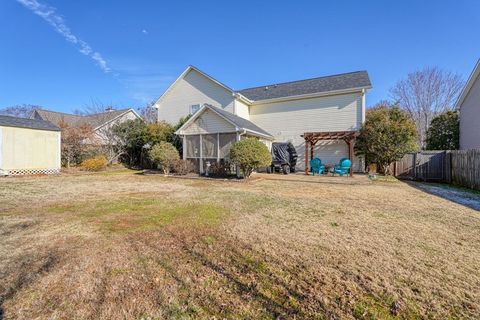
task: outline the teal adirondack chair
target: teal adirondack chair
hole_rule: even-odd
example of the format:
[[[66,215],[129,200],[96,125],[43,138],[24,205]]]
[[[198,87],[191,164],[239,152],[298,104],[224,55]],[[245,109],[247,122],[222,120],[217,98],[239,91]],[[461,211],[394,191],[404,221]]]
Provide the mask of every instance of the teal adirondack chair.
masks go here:
[[[341,159],[338,165],[335,165],[333,173],[333,175],[338,174],[341,176],[345,175],[350,173],[351,167],[351,162],[349,159],[345,158]]]
[[[313,175],[315,175],[315,173],[322,174],[325,172],[325,166],[323,165],[322,164],[320,159],[319,158],[315,158],[310,161],[310,169]]]

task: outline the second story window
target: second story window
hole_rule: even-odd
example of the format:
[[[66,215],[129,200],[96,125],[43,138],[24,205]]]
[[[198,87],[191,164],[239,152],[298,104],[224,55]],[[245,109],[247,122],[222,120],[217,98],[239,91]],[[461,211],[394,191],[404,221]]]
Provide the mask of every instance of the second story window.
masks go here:
[[[190,108],[190,114],[192,114],[192,115],[197,112],[200,108],[200,104],[193,104],[195,105],[191,105]]]

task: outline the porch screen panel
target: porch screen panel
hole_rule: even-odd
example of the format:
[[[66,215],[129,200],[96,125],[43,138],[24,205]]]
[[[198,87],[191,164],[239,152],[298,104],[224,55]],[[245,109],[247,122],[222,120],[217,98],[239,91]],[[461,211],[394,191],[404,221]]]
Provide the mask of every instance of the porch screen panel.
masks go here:
[[[229,158],[230,149],[233,144],[236,140],[236,133],[225,133],[219,135],[219,139],[220,141],[219,145],[220,153],[220,158],[222,159]]]
[[[189,158],[199,158],[200,156],[200,136],[198,135],[187,135],[186,138],[186,157]]]
[[[217,154],[217,134],[209,134],[205,135],[202,135],[202,157],[205,158],[215,158],[216,160]]]

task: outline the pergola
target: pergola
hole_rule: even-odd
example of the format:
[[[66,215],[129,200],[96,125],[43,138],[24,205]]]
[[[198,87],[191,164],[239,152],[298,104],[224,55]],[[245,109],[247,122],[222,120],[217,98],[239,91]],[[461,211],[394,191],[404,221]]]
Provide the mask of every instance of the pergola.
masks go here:
[[[353,158],[354,154],[353,150],[354,144],[356,137],[360,134],[356,131],[335,131],[331,132],[305,132],[302,136],[305,140],[305,174],[308,175],[309,163],[308,157],[309,149],[310,147],[310,160],[312,160],[314,155],[314,147],[317,142],[323,140],[343,140],[347,144],[349,152],[349,158],[353,164]],[[350,170],[350,176],[353,176],[353,170]]]

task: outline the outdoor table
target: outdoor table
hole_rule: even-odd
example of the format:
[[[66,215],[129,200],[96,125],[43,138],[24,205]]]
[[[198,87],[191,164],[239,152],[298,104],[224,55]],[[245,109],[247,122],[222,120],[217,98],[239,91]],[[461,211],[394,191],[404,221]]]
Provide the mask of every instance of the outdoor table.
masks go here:
[[[327,175],[329,174],[327,173],[333,173],[334,165],[332,164],[325,164],[325,170],[324,174]]]

